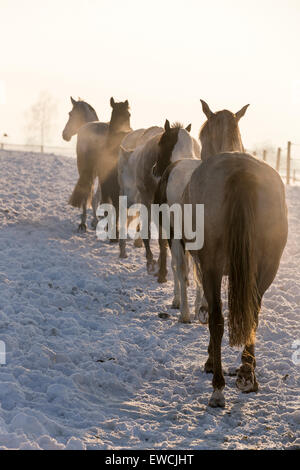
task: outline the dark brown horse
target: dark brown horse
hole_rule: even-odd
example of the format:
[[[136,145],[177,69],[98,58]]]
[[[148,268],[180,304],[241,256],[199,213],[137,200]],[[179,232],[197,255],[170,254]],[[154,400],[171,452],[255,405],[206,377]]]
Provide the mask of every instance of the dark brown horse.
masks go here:
[[[192,204],[193,209],[199,204],[204,204],[205,209],[204,230],[204,247],[198,251],[190,251],[203,282],[204,293],[208,303],[210,340],[208,350],[209,355],[205,367],[206,372],[213,372],[213,393],[209,403],[212,407],[225,406],[223,391],[225,384],[221,359],[221,345],[224,328],[221,301],[221,282],[224,275],[228,275],[229,337],[231,346],[244,346],[242,357],[242,365],[238,371],[236,385],[244,393],[257,391],[258,385],[255,374],[255,338],[262,297],[275,278],[286,242],[288,230],[284,185],[278,173],[267,164],[244,152],[238,126],[239,119],[246,113],[247,105],[235,114],[226,110],[214,113],[204,101],[202,107],[207,119],[200,132],[203,163],[195,169],[183,194],[182,204]]]
[[[109,124],[95,122],[81,127],[78,133],[77,152],[77,158],[79,178],[71,196],[69,202],[73,207],[83,208],[82,220],[78,230],[86,231],[86,210],[93,200],[94,219],[93,224],[95,229],[97,223],[96,210],[100,200],[100,190],[98,190],[94,199],[92,198],[94,181],[97,176],[101,190],[101,200],[104,202],[112,202],[117,211],[118,208],[119,187],[117,173],[117,163],[119,147],[121,142],[125,135],[131,131],[130,124],[130,120],[129,105],[128,101],[116,103],[112,97],[110,101],[112,109],[111,119]]]

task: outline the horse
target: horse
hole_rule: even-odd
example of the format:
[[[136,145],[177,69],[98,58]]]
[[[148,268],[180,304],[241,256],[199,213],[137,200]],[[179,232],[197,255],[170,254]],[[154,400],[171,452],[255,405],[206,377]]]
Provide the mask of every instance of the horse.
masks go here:
[[[110,239],[115,242],[119,237],[119,229],[118,225],[119,213],[119,197],[122,192],[120,189],[119,166],[118,167],[120,147],[125,153],[129,148],[132,153],[135,148],[145,142],[151,135],[151,130],[142,128],[133,131],[130,127],[129,120],[130,115],[129,111],[129,105],[127,100],[123,103],[117,103],[111,98],[112,116],[103,152],[105,156],[105,160],[100,161],[98,165],[98,178],[101,184],[102,200],[105,203],[112,202],[116,213],[116,239]],[[126,120],[126,115],[128,119]]]
[[[163,132],[163,128],[157,126],[153,126],[147,129],[143,129],[143,132],[139,139],[137,147],[134,149],[130,148],[128,138],[130,138],[130,134],[124,138],[120,147],[118,162],[118,178],[120,190],[120,196],[126,196],[128,206],[141,203],[140,198],[136,183],[136,169],[138,160],[141,154],[141,150],[148,140]],[[127,258],[126,245],[126,239],[120,238],[119,243],[120,253],[119,258]],[[135,246],[140,247],[141,245],[141,238],[137,237],[134,242]],[[140,224],[136,229],[140,230]]]
[[[196,158],[200,156],[200,147],[196,140],[190,136],[191,124],[185,130],[181,123],[175,123],[171,126],[169,121],[166,119],[164,129],[154,128],[155,135],[138,147],[134,151],[127,160],[133,169],[133,176],[134,186],[132,186],[135,202],[141,203],[147,210],[149,215],[159,179],[153,173],[153,167],[157,160],[159,154],[163,151],[166,157],[172,162],[180,158],[189,157]],[[146,264],[148,273],[152,273],[155,268],[155,264],[150,246],[150,217],[148,217],[146,231],[146,238],[142,238],[146,251]],[[125,245],[125,240],[120,240],[120,257],[126,256]],[[166,282],[166,271],[162,276],[159,271],[158,276],[158,282]]]
[[[236,386],[244,393],[257,392],[258,384],[255,374],[255,339],[262,299],[264,294],[275,278],[286,243],[288,232],[287,209],[285,198],[285,187],[278,173],[266,163],[245,152],[239,129],[239,121],[244,116],[249,104],[236,113],[224,110],[215,113],[211,111],[207,103],[201,100],[203,111],[207,119],[201,129],[200,134],[202,163],[194,171],[183,193],[181,205],[192,204],[194,217],[197,204],[204,204],[204,244],[201,250],[190,250],[198,273],[202,280],[204,293],[208,303],[210,339],[208,349],[208,358],[205,364],[205,371],[213,374],[213,392],[209,402],[210,407],[225,407],[225,398],[223,392],[225,385],[221,357],[221,344],[224,331],[224,321],[221,302],[221,284],[223,276],[228,276],[228,308],[229,342],[230,346],[243,346],[242,363],[237,372]],[[182,257],[182,251],[177,256]],[[183,244],[188,240],[183,239]]]
[[[85,226],[86,208],[91,199],[94,179],[98,176],[99,186],[101,189],[101,201],[105,203],[111,202],[116,210],[117,219],[118,221],[119,199],[119,188],[117,172],[117,164],[119,147],[124,137],[130,134],[129,144],[134,148],[141,134],[141,130],[133,131],[130,126],[130,119],[129,104],[128,100],[121,102],[116,102],[112,96],[110,103],[112,110],[110,121],[105,128],[105,134],[103,139],[99,140],[97,135],[102,134],[102,130],[96,122],[89,125],[93,126],[94,139],[87,140],[84,155],[84,161],[85,165],[84,169],[81,173],[70,200],[70,204],[76,207],[83,207],[84,211],[83,216]],[[100,191],[97,191],[93,203],[94,214],[96,214],[96,210],[100,201]],[[85,125],[79,132],[85,132]],[[97,225],[98,220],[96,215],[95,224]]]
[[[93,215],[92,226],[95,230],[98,221],[96,214],[96,196],[99,201],[101,190],[99,183],[96,195],[93,198],[93,184],[90,188],[90,190],[86,197],[82,199],[78,197],[87,180],[91,177],[94,183],[96,176],[96,170],[95,172],[97,158],[105,142],[109,126],[109,123],[100,122],[96,112],[92,106],[80,99],[77,101],[71,97],[72,109],[69,113],[69,119],[63,131],[62,136],[65,141],[70,141],[73,135],[77,134],[77,144],[76,148],[77,156],[77,163],[79,178],[76,188],[76,192],[70,198],[69,203],[75,207],[82,208],[83,212],[81,218],[81,223],[79,224],[78,231],[86,232],[86,226],[87,208],[92,200]]]

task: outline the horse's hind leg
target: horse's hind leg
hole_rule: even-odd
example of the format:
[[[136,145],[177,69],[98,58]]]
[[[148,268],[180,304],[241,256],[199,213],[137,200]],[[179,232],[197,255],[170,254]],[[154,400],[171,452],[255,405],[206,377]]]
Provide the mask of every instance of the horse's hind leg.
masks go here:
[[[154,272],[155,268],[155,261],[154,261],[152,252],[150,246],[150,234],[151,236],[150,227],[150,213],[151,215],[150,205],[144,203],[145,199],[142,199],[142,203],[146,205],[148,213],[147,228],[147,239],[143,238],[142,240],[146,251],[146,262],[147,270],[148,274],[152,274]]]
[[[221,285],[222,273],[212,268],[213,269],[208,269],[203,272],[203,285],[206,298],[208,302],[209,312],[209,326],[210,336],[209,357],[205,367],[209,373],[208,366],[213,367],[213,379],[212,384],[214,390],[210,399],[209,404],[212,407],[225,407],[225,400],[223,390],[225,385],[224,374],[223,376],[221,357],[221,346],[224,329],[224,319],[222,314],[221,299]]]
[[[137,229],[137,235],[134,241],[134,247],[137,248],[141,248],[143,245],[142,238],[141,240],[140,233],[140,224],[138,224]]]
[[[188,273],[187,261],[185,255],[181,240],[174,240],[173,238],[171,247],[172,257],[175,261],[176,271],[178,277],[180,289],[180,313],[179,321],[185,323],[190,323],[190,313],[189,309],[187,293]]]
[[[159,263],[158,277],[158,281],[159,283],[163,283],[167,282],[167,258],[168,244],[168,240],[162,236],[164,233],[162,227],[162,222],[160,218],[159,228],[158,226],[159,232],[159,247],[160,251],[158,265]],[[161,218],[161,213],[160,216]]]
[[[123,237],[125,233],[126,223],[125,221],[121,220],[120,219],[120,224],[119,231],[120,229],[119,238],[119,251],[120,249],[119,258],[122,259],[126,259],[128,256],[126,250],[126,238],[123,238]],[[125,222],[125,226],[124,223],[124,221]]]
[[[205,297],[204,294],[202,283],[202,276],[200,268],[200,266],[195,263],[194,264],[194,277],[196,284],[196,289],[195,312],[195,320],[199,320],[202,324],[207,324],[208,322],[208,305]]]
[[[256,392],[258,389],[258,383],[256,379],[255,372],[256,363],[255,356],[255,346],[254,341],[253,343],[245,347],[242,354],[242,364],[237,373],[237,377],[236,384],[237,388],[244,393]]]
[[[95,230],[96,230],[98,222],[97,211],[98,206],[101,200],[101,186],[99,181],[98,184],[97,190],[93,197],[92,201],[93,219],[91,223],[91,227]]]
[[[172,254],[171,259],[171,265],[173,273],[174,283],[174,295],[172,303],[171,308],[175,309],[179,309],[180,307],[180,289],[179,278],[178,278],[176,262],[175,258]],[[172,239],[170,242],[170,247],[172,247]],[[172,253],[172,248],[171,251]]]
[[[160,250],[159,261],[158,282],[159,283],[166,283],[167,281],[167,253],[168,242],[165,239],[159,238],[159,244]]]
[[[113,205],[115,209],[115,222],[114,220],[115,226],[116,238],[110,238],[110,242],[113,243],[117,243],[119,240],[119,226],[118,224],[119,220],[119,190],[110,195],[111,200]]]
[[[244,348],[241,359],[242,363],[241,367],[238,369],[237,374],[236,387],[244,393],[256,392],[258,389],[258,384],[255,373],[256,364],[255,355],[255,335],[258,324],[258,319],[262,298],[265,292],[273,281],[277,271],[279,262],[274,259],[269,264],[265,262],[263,267],[261,266],[259,270],[257,286],[258,292],[258,297],[257,301],[258,305],[258,309],[255,313],[256,323],[253,342]]]
[[[148,239],[143,239],[144,246],[146,251],[146,262],[147,270],[148,274],[152,274],[154,272],[155,266],[155,261],[154,261],[152,252],[150,246],[150,240]]]
[[[255,330],[253,336],[253,342],[250,344],[245,346],[244,350],[243,350],[241,359],[242,363],[241,367],[240,367],[237,372],[236,387],[244,393],[257,392],[258,390],[258,384],[255,373],[256,364],[255,353],[255,336],[258,324],[258,317],[261,301],[261,296],[258,300],[259,309],[255,312],[256,324]]]
[[[83,211],[81,217],[81,222],[78,227],[78,232],[85,233],[87,229],[86,223],[87,213],[86,203],[84,203],[83,206]]]

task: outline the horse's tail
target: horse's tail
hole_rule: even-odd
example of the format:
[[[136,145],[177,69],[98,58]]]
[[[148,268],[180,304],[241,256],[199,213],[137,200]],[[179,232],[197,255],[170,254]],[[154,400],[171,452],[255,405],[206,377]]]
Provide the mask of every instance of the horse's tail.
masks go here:
[[[228,273],[229,277],[228,292],[229,322],[229,338],[231,346],[238,346],[247,345],[254,341],[255,335],[255,330],[259,308],[259,301],[257,285],[257,260],[255,246],[255,226],[256,204],[257,182],[255,176],[251,173],[244,170],[237,170],[227,181],[225,190],[226,192],[226,211],[225,218],[227,229],[226,238]]]
[[[80,173],[79,178],[75,187],[69,200],[69,204],[75,207],[80,208],[84,206],[90,207],[92,199],[93,191],[93,187],[95,172],[94,166],[92,161],[87,161],[85,166]]]

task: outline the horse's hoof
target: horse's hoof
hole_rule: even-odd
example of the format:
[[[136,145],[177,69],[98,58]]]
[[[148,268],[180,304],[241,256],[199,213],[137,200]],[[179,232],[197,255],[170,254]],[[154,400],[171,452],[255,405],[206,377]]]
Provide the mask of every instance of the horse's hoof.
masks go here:
[[[201,306],[199,310],[195,315],[195,320],[200,320],[198,321],[202,324],[208,324],[208,311],[206,307]]]
[[[157,282],[161,284],[163,283],[167,283],[167,280],[165,276],[163,276],[159,275],[157,281],[159,281]]]
[[[178,320],[180,323],[189,324],[191,323],[190,316],[188,315],[183,315],[181,314],[178,319]]]
[[[124,259],[128,258],[128,257],[127,253],[120,253],[119,257],[120,259]]]
[[[209,401],[209,406],[214,408],[219,407],[224,408],[225,406],[225,398],[223,392],[220,390],[214,390],[211,397]]]
[[[258,392],[258,385],[253,367],[249,364],[245,364],[240,367],[240,368],[237,373],[236,385],[238,389],[244,393]]]
[[[85,223],[80,223],[82,224],[79,224],[78,228],[78,232],[81,233],[86,233],[87,227]]]
[[[138,238],[139,239],[135,239],[134,242],[134,247],[137,248],[141,248],[143,247],[143,243],[142,239]]]

